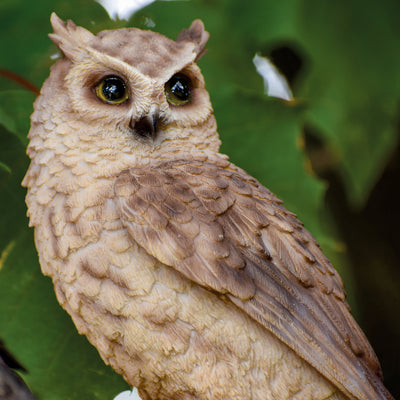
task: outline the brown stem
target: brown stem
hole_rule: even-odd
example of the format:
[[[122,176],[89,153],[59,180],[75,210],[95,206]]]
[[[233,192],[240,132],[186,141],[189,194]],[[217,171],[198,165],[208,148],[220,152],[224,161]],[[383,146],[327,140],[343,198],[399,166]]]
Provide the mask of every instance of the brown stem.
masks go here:
[[[28,80],[13,72],[5,69],[0,69],[0,76],[2,76],[6,78],[15,82],[26,89],[37,95],[41,92],[40,91],[39,88],[29,81]]]

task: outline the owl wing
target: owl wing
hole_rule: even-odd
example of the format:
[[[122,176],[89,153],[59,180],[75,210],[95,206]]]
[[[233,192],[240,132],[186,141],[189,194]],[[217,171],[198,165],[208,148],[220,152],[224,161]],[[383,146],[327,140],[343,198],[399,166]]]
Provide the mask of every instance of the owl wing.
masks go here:
[[[225,294],[232,302],[279,338],[349,397],[357,399],[377,399],[392,398],[382,384],[380,367],[376,357],[367,340],[350,313],[341,279],[321,251],[315,240],[291,212],[286,210],[275,196],[247,173],[222,158],[209,159],[205,158],[163,162],[151,169],[133,168],[124,172],[116,179],[115,190],[121,217],[130,235],[150,254],[162,262],[174,268],[193,281],[214,291]]]

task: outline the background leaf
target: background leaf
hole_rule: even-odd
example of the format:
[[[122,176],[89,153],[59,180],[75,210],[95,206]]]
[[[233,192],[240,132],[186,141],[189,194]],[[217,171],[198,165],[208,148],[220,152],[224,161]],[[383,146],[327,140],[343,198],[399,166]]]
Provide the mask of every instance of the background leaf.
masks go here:
[[[400,12],[400,2],[387,0],[382,4],[370,2],[367,8],[365,2],[354,0],[346,3],[336,2],[304,2],[298,17],[301,40],[307,53],[313,56],[313,64],[307,86],[301,94],[310,99],[309,120],[316,126],[321,137],[327,140],[339,159],[338,168],[350,201],[355,206],[359,207],[365,204],[371,191],[381,174],[398,141],[397,125],[398,121],[400,82],[398,78],[398,68],[400,64],[400,53],[394,50],[399,46],[399,28],[397,16]],[[307,18],[312,12],[313,18]]]
[[[10,132],[16,135],[24,147],[28,145],[28,141],[26,133],[29,129],[29,120],[27,117],[33,110],[32,104],[35,98],[35,95],[25,90],[4,90],[0,92],[0,124]]]

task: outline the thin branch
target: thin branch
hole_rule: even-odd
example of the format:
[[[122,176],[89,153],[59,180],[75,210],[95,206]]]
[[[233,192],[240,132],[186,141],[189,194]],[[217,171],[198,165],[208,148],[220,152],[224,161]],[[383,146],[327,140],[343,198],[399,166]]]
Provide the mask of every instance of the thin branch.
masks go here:
[[[11,71],[4,69],[0,69],[0,76],[2,76],[6,78],[15,82],[26,89],[37,95],[39,95],[40,91],[38,87],[26,79],[15,73]]]

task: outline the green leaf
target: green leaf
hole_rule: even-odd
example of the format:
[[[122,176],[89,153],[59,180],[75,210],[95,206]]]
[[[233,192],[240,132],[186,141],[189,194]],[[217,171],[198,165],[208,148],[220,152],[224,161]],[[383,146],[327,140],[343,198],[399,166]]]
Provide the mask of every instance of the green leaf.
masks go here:
[[[27,137],[27,133],[29,130],[29,116],[33,110],[32,104],[35,98],[35,95],[25,90],[9,90],[0,92],[0,124],[4,126],[8,131],[14,133],[19,139],[24,146],[26,146],[28,142]]]
[[[299,37],[308,53],[313,55],[312,68],[302,94],[310,100],[309,119],[318,129],[322,138],[329,142],[333,151],[340,161],[339,170],[352,204],[359,207],[364,204],[393,151],[398,139],[397,126],[400,95],[400,80],[396,78],[400,67],[400,53],[392,50],[398,47],[400,35],[398,16],[400,12],[400,3],[395,0],[386,0],[379,3],[367,3],[357,0],[345,2],[304,2],[298,17],[298,29]]]
[[[0,186],[0,207],[2,211],[0,222],[0,253],[8,245],[10,241],[24,229],[27,229],[26,207],[24,201],[25,191],[20,184],[28,165],[28,159],[25,153],[25,148],[21,143],[17,136],[7,131],[0,124],[0,159],[2,164],[6,166],[7,172],[1,173]]]

